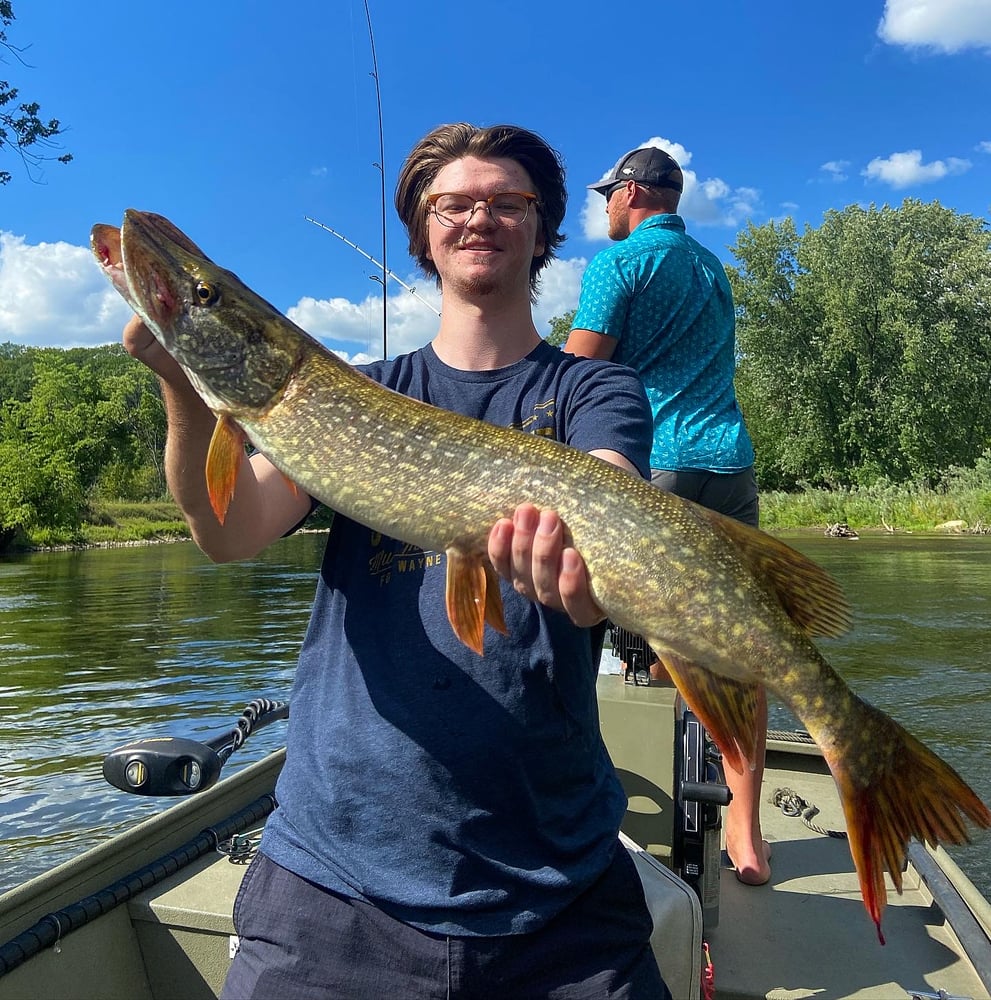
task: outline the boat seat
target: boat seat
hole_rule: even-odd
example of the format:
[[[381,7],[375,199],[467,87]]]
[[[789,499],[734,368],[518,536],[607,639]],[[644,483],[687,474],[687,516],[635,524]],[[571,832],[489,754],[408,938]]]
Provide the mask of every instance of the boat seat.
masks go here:
[[[689,885],[621,831],[620,839],[634,860],[643,885],[645,897],[654,925],[651,941],[653,951],[662,975],[673,998],[696,998],[700,996],[702,960],[702,911],[698,895]]]

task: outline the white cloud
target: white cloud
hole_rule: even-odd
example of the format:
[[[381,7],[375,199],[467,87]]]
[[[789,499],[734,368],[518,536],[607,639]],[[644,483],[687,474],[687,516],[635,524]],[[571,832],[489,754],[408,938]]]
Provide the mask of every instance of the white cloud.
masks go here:
[[[734,188],[719,178],[700,180],[696,172],[690,169],[692,154],[683,145],[656,135],[640,143],[638,148],[657,147],[669,153],[681,166],[684,179],[684,189],[679,206],[679,214],[689,221],[704,225],[738,226],[753,215],[760,201],[760,193],[755,189],[746,187]],[[583,234],[589,241],[603,241],[608,239],[608,221],[602,196],[589,190],[581,214]],[[608,177],[619,163],[618,159],[613,166],[602,173],[601,179]]]
[[[980,141],[975,148],[979,151],[985,153],[991,154],[991,141]]]
[[[350,355],[338,350],[341,356],[354,364],[382,357],[382,299],[380,295],[370,295],[358,304],[345,298],[319,299],[305,297],[287,311],[287,316],[313,336],[328,342],[362,344],[367,345],[363,351]],[[406,290],[393,291],[396,285],[389,285],[387,347],[390,356],[407,352],[423,345],[433,337],[437,330],[440,296],[431,280],[418,287],[410,279],[406,281],[414,290],[416,295]]]
[[[838,182],[848,179],[847,170],[850,166],[850,162],[846,160],[838,160],[836,161],[828,161],[820,166],[820,171],[826,175],[827,180]]]
[[[886,158],[874,158],[861,173],[869,179],[878,180],[895,188],[901,188],[936,181],[948,176],[966,172],[972,166],[969,160],[952,157],[923,164],[921,150],[911,150],[892,154]]]
[[[991,4],[986,0],[886,0],[883,16],[878,26],[878,36],[889,44],[931,49],[942,53],[954,53],[969,48],[983,49],[991,53]]]
[[[557,259],[542,272],[539,298],[533,311],[535,324],[541,336],[546,337],[550,332],[550,320],[576,307],[579,297],[581,278],[587,264],[587,259],[580,257],[565,259]]]
[[[118,340],[131,311],[102,274],[89,249],[63,242],[28,245],[22,236],[0,231],[0,341],[39,346],[95,346]]]

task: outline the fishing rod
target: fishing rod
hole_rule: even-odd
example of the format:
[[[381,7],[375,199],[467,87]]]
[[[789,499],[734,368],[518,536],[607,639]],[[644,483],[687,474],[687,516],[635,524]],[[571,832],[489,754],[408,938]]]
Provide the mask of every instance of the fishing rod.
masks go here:
[[[396,274],[338,231],[308,216],[304,216],[305,220],[328,232],[342,241],[378,267],[382,268],[387,277],[391,278],[405,289],[439,317],[441,315],[439,311],[419,294],[414,287],[408,284],[400,278]]]
[[[270,724],[289,717],[289,703],[261,698],[253,701],[245,708],[234,726],[204,741],[172,737],[156,737],[139,740],[120,746],[106,755],[103,762],[103,773],[106,780],[115,787],[128,793],[149,796],[182,796],[200,793],[215,784],[224,765],[232,754],[243,745],[249,735]]]
[[[387,278],[389,274],[387,267],[386,195],[384,145],[384,134],[380,83],[376,52],[368,1],[363,0],[369,37],[373,69],[370,75],[374,78],[376,96],[379,143],[379,161],[373,164],[380,171],[381,195],[380,211],[381,221],[382,260],[380,266],[382,270],[383,308],[383,360],[388,361],[387,348]]]

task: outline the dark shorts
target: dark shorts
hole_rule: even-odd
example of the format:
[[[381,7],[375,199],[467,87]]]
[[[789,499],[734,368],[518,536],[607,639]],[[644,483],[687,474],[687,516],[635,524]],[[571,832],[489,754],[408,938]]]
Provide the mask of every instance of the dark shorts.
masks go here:
[[[757,527],[759,509],[757,484],[754,469],[751,467],[738,473],[719,473],[702,470],[674,471],[651,469],[651,482],[655,486],[747,524]]]
[[[259,853],[246,873],[234,907],[234,923],[241,942],[221,996],[223,1000],[331,1000],[414,1000],[460,998],[503,1000],[670,1000],[648,942],[652,927],[638,874],[627,851],[618,846],[616,859],[604,875],[561,914],[533,933],[500,937],[450,937],[425,932],[393,919],[371,904],[338,896],[290,873]]]

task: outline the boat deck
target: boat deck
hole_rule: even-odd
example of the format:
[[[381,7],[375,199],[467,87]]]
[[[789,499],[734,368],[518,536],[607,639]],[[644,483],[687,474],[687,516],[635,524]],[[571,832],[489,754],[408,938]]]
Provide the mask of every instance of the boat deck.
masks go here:
[[[711,950],[718,1000],[779,1000],[859,998],[901,999],[918,991],[976,998],[989,996],[970,963],[960,957],[960,944],[913,867],[905,875],[904,894],[898,897],[888,881],[889,897],[881,924],[887,943],[882,947],[864,907],[846,840],[832,838],[809,828],[800,817],[788,816],[767,801],[778,788],[790,788],[820,811],[810,822],[824,830],[844,830],[845,824],[834,783],[818,757],[809,757],[805,771],[796,771],[796,757],[769,750],[763,786],[762,829],[772,848],[772,879],[765,887],[742,886],[728,867],[721,872],[719,923],[704,934]]]
[[[815,748],[771,739],[765,776],[761,824],[773,850],[771,883],[761,887],[742,886],[727,867],[721,870],[718,923],[704,930],[714,968],[717,1000],[905,1000],[910,997],[989,998],[991,918],[987,901],[975,894],[951,916],[958,931],[973,923],[975,937],[963,948],[916,868],[934,883],[954,866],[940,851],[936,869],[929,854],[914,845],[902,897],[891,891],[883,925],[888,944],[882,947],[862,903],[847,843],[820,832],[845,826],[834,784]],[[107,1000],[212,1000],[220,989],[230,963],[233,902],[245,868],[211,849],[207,854],[58,941],[0,978],[0,1000],[42,1000],[74,997]],[[168,811],[169,823],[151,818],[120,837],[4,896],[0,906],[0,942],[36,925],[52,931],[52,914],[187,843],[251,803],[267,800],[282,761],[280,753]],[[670,838],[664,844],[661,827],[670,823],[675,805],[671,790],[672,694],[662,689],[629,687],[613,678],[600,683],[600,709],[609,747],[631,799],[624,831],[663,861],[670,862]],[[766,801],[784,787],[818,809],[813,829]],[[985,977],[964,957],[968,950]]]
[[[959,942],[913,868],[906,873],[904,893],[899,897],[891,887],[882,925],[888,943],[882,947],[864,907],[846,841],[822,834],[767,802],[762,809],[762,826],[773,850],[771,883],[761,887],[743,886],[728,867],[721,872],[718,926],[704,930],[714,968],[718,1000],[839,1000],[843,998],[898,1000],[919,992],[975,999],[989,996],[969,962],[962,958]],[[134,900],[129,907],[149,970],[174,970],[176,961],[187,961],[195,941],[220,937],[223,948],[232,929],[230,913],[243,868],[217,856],[199,862],[195,876],[177,875]],[[766,801],[779,788],[789,789],[821,811],[811,821],[823,830],[843,830],[843,817],[833,782],[818,757],[798,757],[770,750],[764,785]],[[168,982],[152,983],[152,996],[168,996]]]

